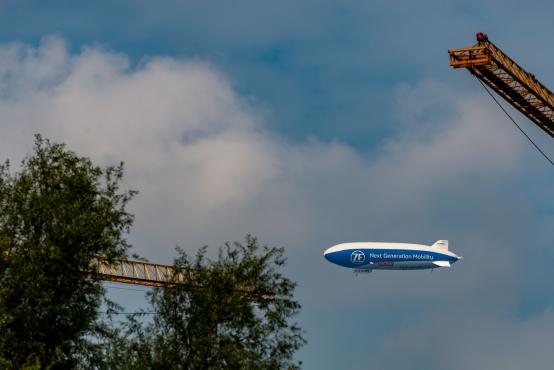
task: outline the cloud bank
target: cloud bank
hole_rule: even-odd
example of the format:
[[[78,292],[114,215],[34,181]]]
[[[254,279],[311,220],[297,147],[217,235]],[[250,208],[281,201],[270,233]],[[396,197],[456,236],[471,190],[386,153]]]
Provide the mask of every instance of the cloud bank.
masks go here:
[[[369,355],[379,368],[420,369],[509,368],[533,358],[542,369],[541,347],[533,346],[549,338],[542,325],[553,320],[546,302],[531,319],[519,317],[531,281],[519,279],[521,246],[530,243],[537,248],[525,253],[541,268],[545,267],[538,254],[550,239],[540,226],[553,222],[540,217],[518,186],[528,152],[523,141],[506,128],[501,116],[481,96],[461,95],[434,79],[398,88],[398,118],[402,134],[384,140],[371,156],[362,154],[343,141],[319,141],[316,135],[301,142],[289,140],[266,125],[266,112],[236,92],[227,78],[214,66],[204,61],[151,56],[132,66],[127,56],[91,45],[72,55],[59,37],[46,37],[38,47],[14,43],[0,46],[0,157],[17,161],[30,151],[33,133],[39,132],[104,165],[126,162],[126,185],[141,192],[131,206],[138,218],[131,239],[138,253],[162,263],[171,261],[176,243],[191,251],[203,244],[218,245],[227,240],[239,240],[248,232],[259,235],[263,241],[288,247],[290,274],[299,281],[299,298],[305,307],[303,316],[310,343],[303,353],[308,368],[338,347],[348,352],[349,362],[332,355],[324,360],[333,368],[367,368],[364,362]],[[325,248],[338,242],[380,240],[430,243],[443,238],[453,239],[452,248],[467,259],[451,270],[432,274],[373,274],[368,282],[327,264],[320,256]],[[370,331],[369,344],[359,341]],[[449,342],[461,351],[451,354]],[[428,357],[429,348],[441,349]]]

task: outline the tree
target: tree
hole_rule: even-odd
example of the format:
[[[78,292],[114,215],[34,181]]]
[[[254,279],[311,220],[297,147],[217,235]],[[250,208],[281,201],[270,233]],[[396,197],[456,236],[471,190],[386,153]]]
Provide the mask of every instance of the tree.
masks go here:
[[[59,369],[74,368],[91,355],[90,349],[96,344],[89,339],[102,334],[105,329],[99,320],[98,312],[104,292],[100,283],[86,278],[93,272],[90,262],[93,256],[102,255],[111,258],[123,258],[128,248],[125,238],[134,218],[124,207],[134,195],[134,191],[121,192],[119,186],[123,173],[123,164],[103,169],[92,164],[88,158],[80,157],[60,144],[54,144],[37,134],[33,153],[22,162],[19,172],[12,174],[8,160],[0,168],[0,368],[20,368],[29,367]]]
[[[185,277],[185,284],[178,282],[172,287],[155,289],[149,296],[154,317],[151,323],[142,325],[140,320],[130,318],[126,325],[126,330],[111,348],[108,354],[121,369],[284,369],[297,369],[301,365],[293,361],[293,354],[305,343],[301,330],[296,323],[290,323],[290,318],[299,312],[301,306],[293,298],[293,291],[296,285],[279,271],[286,263],[283,249],[259,245],[255,237],[247,236],[245,244],[229,243],[219,250],[218,260],[211,260],[206,257],[206,247],[200,249],[193,259],[178,248],[179,256],[175,261],[176,270]]]

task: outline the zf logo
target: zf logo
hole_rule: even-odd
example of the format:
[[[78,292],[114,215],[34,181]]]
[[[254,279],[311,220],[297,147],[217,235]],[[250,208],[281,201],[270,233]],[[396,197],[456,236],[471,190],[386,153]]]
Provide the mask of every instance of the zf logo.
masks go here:
[[[365,259],[365,256],[363,252],[359,250],[355,250],[357,251],[353,251],[351,255],[351,262],[355,264],[360,264],[364,263]]]

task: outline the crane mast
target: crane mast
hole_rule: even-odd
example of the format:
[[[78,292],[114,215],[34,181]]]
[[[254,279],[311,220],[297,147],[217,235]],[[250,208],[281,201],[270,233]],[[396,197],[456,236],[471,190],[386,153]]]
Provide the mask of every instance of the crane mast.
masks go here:
[[[477,78],[492,89],[554,139],[554,94],[546,87],[536,79],[534,75],[526,71],[497,47],[482,33],[477,33],[477,39],[478,43],[472,47],[449,50],[450,64],[453,68],[465,68]]]

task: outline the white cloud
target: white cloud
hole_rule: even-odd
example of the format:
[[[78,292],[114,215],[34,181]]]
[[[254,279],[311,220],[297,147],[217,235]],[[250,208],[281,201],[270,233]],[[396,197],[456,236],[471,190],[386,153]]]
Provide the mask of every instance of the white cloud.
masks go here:
[[[352,148],[340,143],[323,143],[316,140],[295,144],[267,131],[254,107],[248,106],[219,73],[208,64],[164,58],[146,59],[138,68],[131,68],[125,56],[95,48],[85,48],[80,54],[69,56],[62,40],[50,36],[36,49],[23,45],[8,45],[1,48],[2,79],[7,85],[8,96],[0,101],[0,114],[4,119],[0,130],[5,143],[0,150],[3,157],[19,158],[28,150],[33,132],[40,132],[53,139],[65,142],[73,149],[105,164],[125,161],[128,168],[128,183],[142,192],[136,202],[142,208],[138,216],[160,220],[164,213],[172,214],[173,224],[191,224],[201,233],[213,228],[210,220],[217,220],[222,215],[257,224],[256,208],[265,206],[267,224],[272,224],[271,214],[299,213],[314,220],[314,228],[321,219],[336,222],[338,216],[325,211],[326,205],[341,208],[341,204],[369,206],[374,202],[384,209],[396,210],[407,202],[428,201],[440,187],[456,187],[456,182],[468,175],[484,176],[483,182],[512,170],[520,153],[514,139],[501,131],[488,109],[477,101],[467,100],[456,106],[467,113],[425,135],[409,135],[387,143],[380,158],[372,162],[360,157]],[[417,86],[408,93],[413,96],[438,95],[442,91],[452,94],[446,87]],[[252,220],[239,216],[249,209]],[[187,240],[184,234],[173,242]]]
[[[302,279],[300,289],[308,309],[339,310],[344,301],[367,306],[370,299],[397,305],[460,306],[469,298],[480,301],[480,307],[514,306],[519,289],[516,277],[518,245],[527,235],[509,226],[519,224],[534,230],[526,215],[513,212],[519,205],[517,197],[503,193],[521,171],[524,143],[506,127],[500,115],[482,99],[459,95],[440,83],[425,81],[415,87],[402,87],[400,94],[405,105],[399,105],[404,135],[385,142],[377,158],[366,158],[345,143],[310,139],[297,144],[269,130],[256,108],[248,104],[213,66],[203,62],[153,57],[132,68],[126,56],[93,47],[85,48],[80,54],[70,55],[61,39],[47,37],[38,48],[17,44],[0,46],[0,82],[2,89],[0,104],[0,157],[19,161],[30,149],[35,131],[55,140],[67,143],[69,148],[104,165],[125,161],[127,169],[126,185],[141,192],[131,206],[138,218],[132,237],[138,252],[158,262],[171,262],[175,243],[192,250],[204,243],[214,244],[239,239],[247,232],[259,234],[264,242],[289,246],[290,271]],[[438,279],[415,273],[406,281],[407,274],[376,274],[371,285],[359,280],[352,284],[350,274],[327,264],[320,256],[325,247],[340,241],[371,240],[431,242],[449,235],[455,238],[453,247],[467,259]],[[426,111],[446,106],[450,109],[439,121]],[[408,343],[420,334],[409,326],[404,334]],[[343,286],[354,286],[361,294],[353,296]],[[417,99],[425,102],[423,111]],[[381,310],[383,302],[372,307]],[[415,289],[422,283],[426,289]]]
[[[371,160],[360,156],[354,149],[340,142],[327,143],[312,139],[302,143],[293,143],[267,130],[260,114],[234,91],[225,77],[207,63],[156,57],[145,60],[133,69],[125,56],[93,47],[84,48],[80,54],[69,55],[62,39],[49,37],[37,48],[18,44],[1,46],[0,51],[1,78],[8,94],[0,101],[0,131],[4,144],[0,149],[1,156],[17,159],[29,151],[33,133],[40,132],[105,165],[125,161],[127,168],[127,184],[141,192],[132,206],[138,217],[133,239],[139,251],[151,258],[169,259],[176,243],[194,248],[205,242],[219,243],[227,239],[239,238],[246,232],[258,233],[275,242],[304,246],[304,253],[311,253],[343,238],[372,238],[374,233],[401,222],[420,226],[445,200],[472,194],[480,197],[516,170],[522,150],[515,137],[501,128],[492,110],[483,103],[470,97],[453,104],[452,91],[442,84],[426,81],[415,87],[401,87],[402,102],[422,98],[427,108],[450,105],[453,111],[444,122],[431,122],[414,102],[402,107],[406,135],[386,142],[379,157]],[[375,236],[395,237],[390,231]]]

